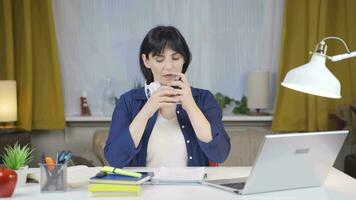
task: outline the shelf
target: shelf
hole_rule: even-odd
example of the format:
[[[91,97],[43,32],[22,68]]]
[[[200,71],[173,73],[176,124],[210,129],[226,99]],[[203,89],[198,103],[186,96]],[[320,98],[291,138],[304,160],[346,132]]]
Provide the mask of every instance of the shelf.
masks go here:
[[[65,118],[66,122],[109,122],[111,121],[111,117],[107,116],[66,116]]]
[[[273,120],[273,116],[272,115],[262,116],[257,116],[241,115],[224,115],[222,121],[239,121],[243,122],[248,121],[254,122],[253,121],[259,122],[260,121],[271,121]]]

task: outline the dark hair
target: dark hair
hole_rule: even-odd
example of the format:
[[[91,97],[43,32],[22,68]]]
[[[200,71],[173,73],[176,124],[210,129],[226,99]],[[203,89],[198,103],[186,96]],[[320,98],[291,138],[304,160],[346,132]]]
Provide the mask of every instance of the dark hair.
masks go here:
[[[184,38],[181,34],[178,29],[172,26],[157,26],[149,31],[141,43],[139,56],[140,66],[142,72],[147,82],[145,83],[149,84],[154,81],[153,75],[151,69],[146,68],[142,59],[142,54],[144,54],[148,59],[151,52],[154,56],[160,54],[164,49],[167,46],[171,48],[182,55],[184,59],[183,70],[182,68],[182,73],[185,73],[191,60],[191,54],[188,46]]]

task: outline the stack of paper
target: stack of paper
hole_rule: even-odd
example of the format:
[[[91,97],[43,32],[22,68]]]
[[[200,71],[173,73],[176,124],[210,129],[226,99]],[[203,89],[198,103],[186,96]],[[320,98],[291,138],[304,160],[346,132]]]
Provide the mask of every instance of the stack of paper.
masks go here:
[[[204,167],[193,167],[177,168],[173,167],[165,168],[167,167],[162,167],[156,172],[155,172],[154,176],[151,181],[155,184],[201,184],[206,176],[205,169]]]
[[[91,197],[111,197],[130,196],[139,196],[141,188],[141,186],[139,185],[131,185],[111,184],[93,184],[95,183],[89,185],[88,191],[91,192]]]
[[[142,173],[142,176],[139,178],[115,174],[108,174],[102,177],[93,177],[89,179],[90,184],[88,190],[90,192],[92,197],[109,197],[132,196],[139,196],[141,188],[141,184],[147,181],[149,181],[152,176],[150,173]]]

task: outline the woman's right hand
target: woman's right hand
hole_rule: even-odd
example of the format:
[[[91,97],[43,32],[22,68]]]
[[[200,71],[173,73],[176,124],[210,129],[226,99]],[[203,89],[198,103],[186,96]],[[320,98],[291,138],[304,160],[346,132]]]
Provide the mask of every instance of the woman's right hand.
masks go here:
[[[177,105],[175,104],[180,101],[179,100],[179,99],[175,96],[179,94],[174,90],[174,88],[167,86],[161,86],[158,90],[154,92],[148,100],[143,109],[147,115],[149,117],[150,117],[160,108]]]

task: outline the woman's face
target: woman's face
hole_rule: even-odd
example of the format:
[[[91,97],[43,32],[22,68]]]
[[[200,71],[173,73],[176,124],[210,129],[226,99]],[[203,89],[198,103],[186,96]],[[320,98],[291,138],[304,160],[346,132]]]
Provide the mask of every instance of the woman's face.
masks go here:
[[[150,52],[148,59],[143,53],[141,56],[146,67],[148,68],[152,71],[154,79],[155,82],[159,82],[162,85],[166,85],[171,82],[175,80],[175,75],[172,74],[172,72],[182,72],[182,70],[184,62],[184,58],[180,53],[176,52],[170,48],[166,47],[161,54],[156,55],[154,56]]]

